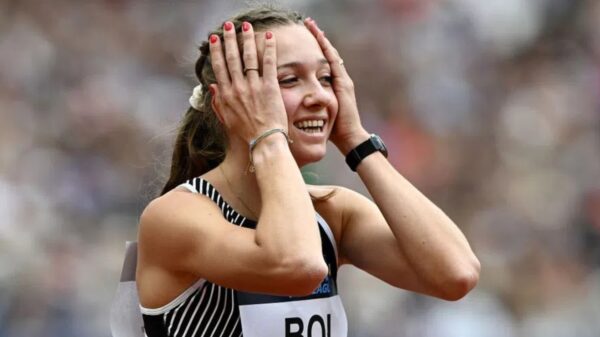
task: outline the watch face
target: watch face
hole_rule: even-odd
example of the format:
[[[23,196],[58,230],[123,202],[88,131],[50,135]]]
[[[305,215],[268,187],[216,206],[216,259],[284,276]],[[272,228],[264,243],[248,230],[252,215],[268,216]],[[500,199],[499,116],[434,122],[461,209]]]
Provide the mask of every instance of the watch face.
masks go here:
[[[381,138],[378,135],[374,134],[372,136],[372,141],[377,150],[381,151],[384,155],[386,158],[388,154],[387,149]]]

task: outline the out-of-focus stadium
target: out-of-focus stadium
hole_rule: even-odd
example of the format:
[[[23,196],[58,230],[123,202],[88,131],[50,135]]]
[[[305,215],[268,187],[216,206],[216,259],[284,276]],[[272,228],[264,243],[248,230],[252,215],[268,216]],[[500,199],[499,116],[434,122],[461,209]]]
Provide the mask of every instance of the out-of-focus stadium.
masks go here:
[[[459,302],[447,302],[395,289],[349,266],[341,269],[340,285],[349,320],[351,337],[591,337],[600,335],[600,2],[591,0],[343,0],[330,1],[305,0],[282,2],[315,18],[339,50],[356,85],[363,124],[386,140],[394,166],[452,217],[466,234],[482,264],[481,279],[476,289]],[[110,337],[109,309],[118,281],[126,240],[136,240],[137,219],[147,202],[157,195],[168,169],[174,132],[196,81],[192,73],[198,46],[211,29],[243,6],[241,1],[56,1],[3,0],[0,9],[0,337]],[[333,146],[327,159],[305,169],[307,180],[321,184],[339,184],[366,192]]]

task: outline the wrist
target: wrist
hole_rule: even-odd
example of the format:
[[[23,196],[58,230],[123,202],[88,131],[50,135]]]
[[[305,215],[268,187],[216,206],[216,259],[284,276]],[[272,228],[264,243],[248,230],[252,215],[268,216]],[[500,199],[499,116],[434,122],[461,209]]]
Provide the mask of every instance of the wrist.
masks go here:
[[[371,155],[376,152],[382,153],[384,157],[387,157],[387,149],[383,141],[379,136],[375,134],[371,134],[369,138],[355,147],[346,154],[345,160],[348,165],[352,171],[356,171],[358,167],[363,160]]]
[[[264,138],[258,142],[250,151],[251,157],[250,167],[253,169],[262,165],[270,160],[270,159],[275,158],[284,153],[290,153],[290,151],[287,137],[281,132],[277,132],[270,135]]]
[[[339,141],[334,143],[341,153],[345,156],[351,151],[366,140],[370,138],[370,134],[364,129],[359,130],[350,134]]]

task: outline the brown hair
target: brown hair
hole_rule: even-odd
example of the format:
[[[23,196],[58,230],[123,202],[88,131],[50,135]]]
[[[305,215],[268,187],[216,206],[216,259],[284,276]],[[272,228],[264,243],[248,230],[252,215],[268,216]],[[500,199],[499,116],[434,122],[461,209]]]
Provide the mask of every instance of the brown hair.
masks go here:
[[[209,84],[217,83],[211,64],[208,41],[203,41],[199,48],[200,55],[195,65],[195,74],[202,85],[201,98],[201,104],[198,110],[190,107],[187,111],[180,125],[175,142],[169,177],[161,192],[162,195],[189,179],[203,174],[218,166],[223,160],[225,156],[227,138],[223,128],[211,106],[212,96],[208,89]],[[254,31],[263,31],[273,27],[301,23],[305,17],[296,12],[275,7],[271,5],[260,5],[239,14],[227,20],[233,23],[237,33],[241,33],[241,26],[243,22],[249,22],[253,27]],[[208,34],[209,38],[213,33],[223,39],[223,29],[221,24],[218,28]]]

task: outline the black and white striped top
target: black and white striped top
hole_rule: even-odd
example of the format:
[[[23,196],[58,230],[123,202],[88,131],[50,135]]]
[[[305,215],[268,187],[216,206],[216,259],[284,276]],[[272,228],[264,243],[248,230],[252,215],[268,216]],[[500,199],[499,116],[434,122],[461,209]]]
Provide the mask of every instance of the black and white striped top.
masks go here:
[[[317,214],[316,216],[320,231],[324,258],[330,269],[330,274],[326,279],[328,292],[325,294],[321,291],[305,297],[273,296],[269,295],[247,293],[223,287],[203,279],[199,280],[193,285],[168,304],[160,308],[153,309],[140,307],[143,317],[145,333],[149,337],[238,337],[243,335],[239,306],[241,304],[269,302],[279,302],[320,298],[337,295],[337,253],[333,234],[324,219]],[[223,199],[215,188],[207,180],[197,177],[181,185],[194,193],[200,193],[208,197],[216,203],[221,209],[223,215],[230,223],[249,228],[256,228],[256,222],[246,218],[237,212]]]

